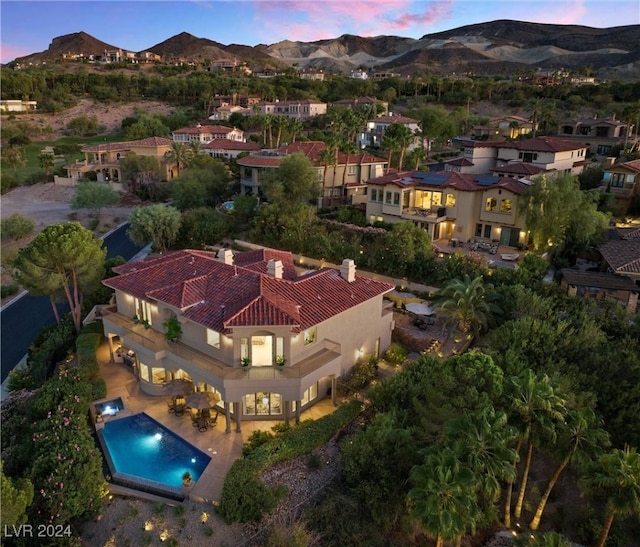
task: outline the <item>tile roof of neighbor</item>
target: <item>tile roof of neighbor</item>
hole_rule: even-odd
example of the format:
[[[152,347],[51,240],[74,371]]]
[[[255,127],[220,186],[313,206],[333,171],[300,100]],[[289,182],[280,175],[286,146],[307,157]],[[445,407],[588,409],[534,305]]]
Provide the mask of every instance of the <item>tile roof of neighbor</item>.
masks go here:
[[[619,227],[615,230],[622,239],[640,238],[640,227]]]
[[[420,187],[439,188],[452,188],[463,191],[482,191],[492,188],[501,188],[506,189],[519,196],[530,184],[525,181],[514,178],[483,175],[470,175],[447,171],[442,171],[431,173],[419,171],[404,171],[402,172],[392,172],[367,181],[367,184],[382,186],[392,184],[401,188]]]
[[[234,131],[240,131],[236,128],[232,127],[217,125],[198,125],[200,126],[193,127],[181,128],[173,131],[172,133],[177,134],[194,134],[198,135],[209,134],[227,134]]]
[[[387,115],[375,118],[369,121],[376,123],[385,124],[399,123],[408,124],[418,124],[420,121],[409,117],[398,115]]]
[[[216,138],[202,146],[204,149],[223,150],[247,150],[251,151],[258,150],[262,147],[258,143],[237,141],[232,139],[220,138]]]
[[[640,274],[640,238],[631,238],[627,239],[609,241],[600,246],[599,250],[603,257],[613,270],[620,273],[627,273]]]
[[[448,165],[457,166],[472,166],[475,164],[466,158],[462,157],[458,158],[444,162],[448,164]]]
[[[632,280],[627,277],[598,272],[591,272],[569,269],[562,269],[561,272],[570,285],[583,286],[617,290],[624,290],[637,293],[640,292],[640,287]]]
[[[630,170],[634,172],[640,172],[640,159],[630,161],[621,163],[617,163],[606,168],[605,171],[609,171],[614,170],[617,168],[625,168]]]
[[[517,175],[535,175],[545,171],[545,169],[536,166],[529,163],[518,162],[520,163],[513,163],[500,166],[493,169],[494,172],[507,173],[511,173]]]
[[[251,167],[277,167],[285,156],[295,153],[303,153],[317,167],[323,166],[320,156],[321,152],[326,148],[326,144],[321,141],[306,141],[304,142],[298,142],[283,146],[274,151],[270,151],[256,154],[245,157],[238,160],[239,165]],[[381,163],[386,163],[387,160],[365,153],[360,152],[348,155],[349,165],[357,165]],[[347,154],[340,152],[338,154],[338,165],[345,165],[347,162]]]
[[[117,142],[87,146],[83,148],[83,152],[106,152],[113,151],[128,150],[134,147],[150,147],[169,146],[174,142],[170,139],[162,137],[149,137],[147,138],[138,140]]]
[[[533,138],[509,142],[503,142],[498,145],[499,148],[510,148],[524,151],[547,152],[559,152],[577,150],[588,148],[585,144],[563,140],[551,137],[537,137]]]
[[[139,298],[153,299],[181,309],[184,317],[213,330],[224,332],[236,326],[289,326],[295,331],[304,330],[394,288],[392,284],[378,281],[357,275],[351,284],[342,278],[338,270],[325,268],[302,276],[296,276],[291,253],[266,249],[244,253],[236,253],[234,265],[223,264],[212,252],[191,250],[176,251],[155,259],[133,262],[113,269],[119,276],[103,280],[105,285]],[[281,260],[283,264],[283,278],[279,279],[266,274],[269,259]]]

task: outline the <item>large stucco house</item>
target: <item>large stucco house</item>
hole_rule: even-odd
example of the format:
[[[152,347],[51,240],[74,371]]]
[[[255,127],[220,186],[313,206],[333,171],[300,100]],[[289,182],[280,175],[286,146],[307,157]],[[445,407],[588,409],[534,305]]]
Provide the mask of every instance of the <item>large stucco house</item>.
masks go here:
[[[281,147],[276,150],[263,150],[237,160],[240,171],[240,182],[243,194],[259,195],[261,191],[262,181],[267,172],[277,168],[284,157],[296,153],[304,154],[311,162],[317,172],[319,184],[322,188],[321,205],[329,206],[348,203],[353,205],[366,203],[366,183],[369,179],[381,176],[384,172],[387,161],[369,154],[360,152],[348,156],[344,153],[338,152],[335,167],[324,162],[321,154],[327,145],[321,141],[295,142]]]
[[[637,141],[637,135],[633,135],[634,124],[616,119],[613,115],[607,118],[566,119],[561,122],[558,128],[558,135],[563,139],[581,143],[589,148],[590,153],[600,156],[610,156],[613,147]]]
[[[577,175],[581,173],[587,164],[586,157],[588,147],[581,143],[568,141],[551,137],[536,137],[536,138],[513,141],[478,141],[470,139],[456,139],[455,143],[460,146],[462,153],[460,157],[446,163],[445,170],[465,174],[477,175],[494,173],[498,174],[511,172],[517,164],[525,164],[528,170],[552,172],[563,172]]]
[[[109,143],[84,146],[83,151],[85,157],[84,161],[64,166],[68,176],[64,177],[54,176],[54,184],[72,186],[85,177],[88,172],[96,172],[98,182],[108,182],[113,189],[121,192],[123,179],[120,162],[129,152],[141,156],[151,156],[156,158],[164,171],[164,180],[172,180],[177,173],[174,164],[165,162],[165,155],[171,148],[172,140],[161,137],[149,137],[140,140]]]
[[[419,121],[410,117],[390,114],[388,115],[380,116],[374,119],[367,121],[364,130],[357,136],[358,144],[361,148],[369,147],[380,148],[383,144],[384,134],[390,125],[395,124],[401,124],[408,128],[415,136],[414,141],[407,149],[412,149],[417,146],[421,146],[420,128]]]
[[[633,201],[640,193],[640,160],[634,160],[630,161],[615,163],[605,168],[603,174],[600,191],[610,193],[614,199],[613,205],[616,211],[621,214],[626,214]]]
[[[299,420],[300,411],[331,395],[335,399],[337,381],[347,375],[359,357],[368,354],[379,354],[389,346],[394,325],[391,304],[382,297],[394,288],[391,284],[356,275],[353,261],[345,259],[340,268],[298,273],[290,253],[263,249],[241,253],[186,250],[173,252],[159,258],[129,263],[114,269],[117,275],[103,282],[115,290],[115,305],[103,311],[104,332],[108,339],[112,358],[124,351],[128,354],[142,391],[148,394],[162,396],[167,382],[177,378],[190,378],[199,390],[209,390],[219,395],[218,409],[224,413],[228,432],[233,422],[239,431],[243,420],[270,419]],[[165,339],[163,322],[175,316],[181,324],[182,334],[176,343]]]
[[[529,185],[528,181],[508,177],[463,175],[449,172],[404,171],[391,173],[368,181],[368,199],[366,207],[367,220],[371,223],[379,221],[394,223],[410,221],[425,229],[434,240],[453,238],[463,243],[473,239],[477,241],[498,241],[501,245],[514,246],[528,242],[523,215],[519,214],[518,198]]]
[[[198,124],[194,127],[187,127],[178,129],[172,132],[173,141],[186,144],[197,142],[204,144],[208,143],[215,139],[226,139],[241,142],[245,142],[244,132],[240,129],[233,127],[218,125],[204,125]]]

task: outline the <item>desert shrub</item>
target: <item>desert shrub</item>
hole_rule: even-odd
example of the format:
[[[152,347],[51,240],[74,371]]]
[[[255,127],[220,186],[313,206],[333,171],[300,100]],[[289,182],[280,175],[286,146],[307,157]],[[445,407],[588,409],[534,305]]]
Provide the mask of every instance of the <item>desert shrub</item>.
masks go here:
[[[273,434],[267,431],[255,430],[250,436],[246,444],[244,444],[242,452],[244,456],[248,455],[260,446],[264,445],[266,443],[270,440],[274,438]]]
[[[346,383],[348,387],[354,390],[359,390],[367,386],[372,380],[376,379],[378,370],[378,358],[372,354],[370,355],[366,355],[357,360]]]
[[[0,193],[3,194],[20,185],[18,177],[15,173],[6,169],[2,171],[2,175],[0,178]]]
[[[269,511],[284,493],[281,489],[269,489],[260,479],[260,475],[271,466],[282,461],[287,461],[311,452],[329,441],[333,436],[358,415],[362,407],[358,401],[354,401],[340,407],[333,413],[316,420],[309,420],[275,436],[256,447],[247,455],[235,462],[226,476],[221,497],[220,514],[227,523],[259,521],[264,513]]]
[[[1,297],[4,298],[8,296],[12,295],[18,292],[19,288],[17,284],[12,284],[10,285],[2,285],[0,291],[1,289]]]
[[[402,364],[407,357],[408,351],[400,344],[394,341],[388,348],[383,355],[384,360],[391,364],[398,365]]]
[[[97,229],[100,222],[99,218],[94,218],[89,221],[88,226],[89,230],[93,231]]]
[[[98,134],[99,129],[98,118],[94,115],[81,115],[69,121],[66,126],[66,131],[70,134],[74,135],[87,136]]]
[[[4,240],[10,239],[15,240],[19,239],[28,235],[35,229],[35,222],[31,219],[19,213],[13,213],[9,218],[2,219],[0,228],[1,230],[1,238]]]

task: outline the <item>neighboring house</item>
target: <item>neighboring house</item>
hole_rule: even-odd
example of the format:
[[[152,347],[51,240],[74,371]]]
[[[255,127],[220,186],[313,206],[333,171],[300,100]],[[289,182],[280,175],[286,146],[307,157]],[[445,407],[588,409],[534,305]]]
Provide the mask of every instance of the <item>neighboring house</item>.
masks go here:
[[[158,137],[151,137],[140,140],[84,146],[83,150],[85,161],[63,166],[67,173],[66,177],[54,176],[54,184],[73,186],[89,172],[96,172],[98,182],[109,182],[112,189],[122,191],[122,176],[120,162],[130,151],[141,156],[154,156],[165,170],[165,180],[171,180],[176,176],[175,165],[165,163],[165,153],[171,150],[172,141],[166,138]]]
[[[350,73],[350,78],[355,79],[366,80],[370,79],[367,71],[361,70],[352,70]]]
[[[552,171],[576,174],[580,174],[587,164],[586,157],[587,147],[579,143],[566,141],[550,137],[538,137],[527,139],[510,142],[502,141],[477,141],[469,139],[456,139],[456,143],[461,147],[462,157],[468,161],[461,165],[454,163],[459,157],[446,163],[452,166],[449,170],[467,174],[483,174],[508,172],[518,164],[525,164],[529,167],[523,169],[523,172],[534,168],[548,172]]]
[[[614,198],[614,202],[613,206],[619,214],[626,214],[632,202],[640,193],[640,159],[612,165],[604,169],[600,191],[610,193]]]
[[[239,128],[217,125],[202,125],[198,124],[194,127],[178,129],[172,132],[173,141],[188,144],[194,142],[198,142],[205,144],[215,139],[226,139],[244,142],[244,132]]]
[[[366,199],[366,183],[369,179],[383,175],[387,160],[361,152],[348,155],[338,151],[335,171],[332,165],[325,166],[321,159],[321,152],[327,147],[323,141],[293,142],[276,150],[264,150],[243,158],[238,159],[237,163],[240,168],[240,182],[243,194],[260,195],[262,180],[266,171],[277,168],[284,157],[294,153],[303,153],[317,170],[319,183],[323,188],[320,204],[329,206],[347,203],[356,204],[364,203]]]
[[[24,112],[35,111],[37,108],[37,101],[17,100],[0,100],[0,112]]]
[[[590,153],[600,156],[610,156],[612,147],[623,145],[631,139],[634,127],[633,125],[616,119],[614,115],[606,119],[591,118],[576,120],[573,119],[563,120],[559,126],[557,135],[564,139],[582,143],[589,148]]]
[[[327,110],[327,104],[322,102],[309,99],[298,100],[265,102],[256,103],[252,107],[252,115],[277,115],[292,118],[308,119],[320,115],[326,114]]]
[[[598,272],[582,271],[570,269],[562,269],[561,287],[567,291],[569,295],[596,299],[613,298],[621,303],[629,313],[635,313],[637,305],[640,288],[636,283],[627,277]]]
[[[303,69],[298,74],[300,79],[309,80],[324,81],[325,77],[325,74],[323,70]]]
[[[530,184],[525,181],[489,176],[474,176],[443,172],[404,171],[392,173],[368,181],[368,196],[366,215],[369,222],[383,221],[388,223],[413,222],[427,231],[433,240],[455,238],[464,243],[473,239],[477,241],[498,241],[502,245],[515,246],[527,244],[524,217],[518,213],[518,198]]]
[[[370,147],[381,147],[383,143],[384,134],[389,126],[394,123],[399,123],[410,129],[416,136],[413,144],[407,149],[409,150],[422,145],[421,137],[418,136],[420,130],[419,121],[409,117],[398,115],[394,115],[391,113],[388,115],[381,116],[371,120],[367,121],[366,126],[364,131],[358,135],[358,144],[361,148]]]
[[[231,115],[235,113],[247,116],[251,115],[252,111],[251,108],[247,108],[239,106],[229,105],[224,105],[216,108],[215,113],[211,115],[208,119],[212,121],[225,121],[229,119]]]
[[[222,138],[224,139],[215,139],[204,145],[203,150],[213,158],[222,158],[226,159],[237,158],[240,153],[247,152],[253,152],[258,150],[262,147],[258,143],[248,142],[241,142],[234,140]]]
[[[372,108],[374,107],[384,115],[388,114],[388,102],[380,100],[375,97],[361,97],[353,99],[344,99],[335,101],[331,103],[334,106],[347,107],[355,110],[359,110],[365,108]]]
[[[400,78],[401,74],[399,73],[387,71],[382,71],[384,72],[374,72],[373,76],[373,80],[375,81],[379,81],[392,78]]]
[[[486,138],[493,140],[501,137],[513,139],[530,134],[533,130],[533,123],[526,118],[518,116],[504,116],[490,118],[486,124],[473,126],[471,132],[472,139],[482,139]]]
[[[353,261],[345,259],[340,269],[326,269],[298,274],[290,253],[266,249],[236,254],[222,249],[217,256],[212,252],[188,250],[176,251],[155,259],[133,262],[114,268],[115,276],[102,282],[115,290],[115,305],[102,313],[104,332],[107,337],[112,358],[121,350],[135,354],[134,371],[144,394],[164,396],[166,383],[175,378],[190,378],[199,389],[217,393],[221,400],[218,406],[226,416],[226,431],[230,433],[232,421],[240,431],[242,420],[299,420],[301,411],[331,395],[335,403],[337,381],[346,378],[357,360],[366,354],[380,355],[389,345],[394,324],[392,307],[382,297],[395,288],[391,284],[356,275]],[[169,342],[165,339],[163,323],[171,317],[178,317],[182,332],[178,342]]]
[[[622,239],[609,241],[601,245],[598,250],[612,272],[629,278],[636,282],[640,282],[640,229],[620,229],[616,230]]]

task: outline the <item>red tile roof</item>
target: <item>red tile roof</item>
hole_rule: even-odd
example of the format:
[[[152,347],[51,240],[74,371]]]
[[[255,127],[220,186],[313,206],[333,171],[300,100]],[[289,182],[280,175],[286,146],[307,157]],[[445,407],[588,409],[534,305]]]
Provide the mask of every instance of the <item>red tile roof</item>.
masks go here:
[[[448,171],[441,171],[430,173],[418,171],[405,171],[389,173],[366,182],[380,187],[391,183],[400,188],[424,187],[435,188],[452,188],[462,191],[484,191],[493,187],[505,188],[519,195],[530,185],[515,178],[471,175]],[[478,183],[485,180],[490,181],[489,185]]]
[[[118,276],[103,280],[105,285],[139,298],[156,300],[181,309],[184,317],[221,333],[236,326],[289,326],[295,331],[307,329],[353,307],[392,290],[394,285],[358,276],[349,284],[335,269],[324,269],[302,276],[296,276],[291,253],[266,249],[236,254],[234,266],[219,261],[212,252],[187,250],[173,252],[159,258],[129,263],[114,269]],[[267,263],[271,258],[283,261],[284,275],[281,279],[266,274]]]
[[[221,138],[216,138],[209,142],[203,146],[204,149],[223,150],[246,150],[253,151],[258,150],[262,147],[258,143],[250,142],[242,142],[231,139]]]
[[[507,173],[511,173],[517,175],[535,175],[545,171],[545,169],[535,166],[529,163],[524,163],[521,162],[517,163],[513,163],[500,166],[493,169],[494,172]]]
[[[210,134],[227,134],[238,129],[226,126],[216,125],[203,125],[201,126],[191,127],[185,128],[181,128],[173,131],[174,134],[193,134],[197,135]]]
[[[170,139],[161,137],[150,137],[140,140],[116,142],[83,147],[83,152],[103,152],[129,150],[134,147],[151,147],[170,146],[174,142]]]
[[[534,138],[510,142],[503,142],[497,145],[498,148],[507,148],[525,151],[548,152],[559,152],[585,149],[588,145],[550,137],[538,137]]]
[[[376,123],[387,124],[397,123],[408,124],[418,124],[420,121],[409,117],[398,115],[389,115],[387,116],[382,116],[375,118],[369,121]]]

